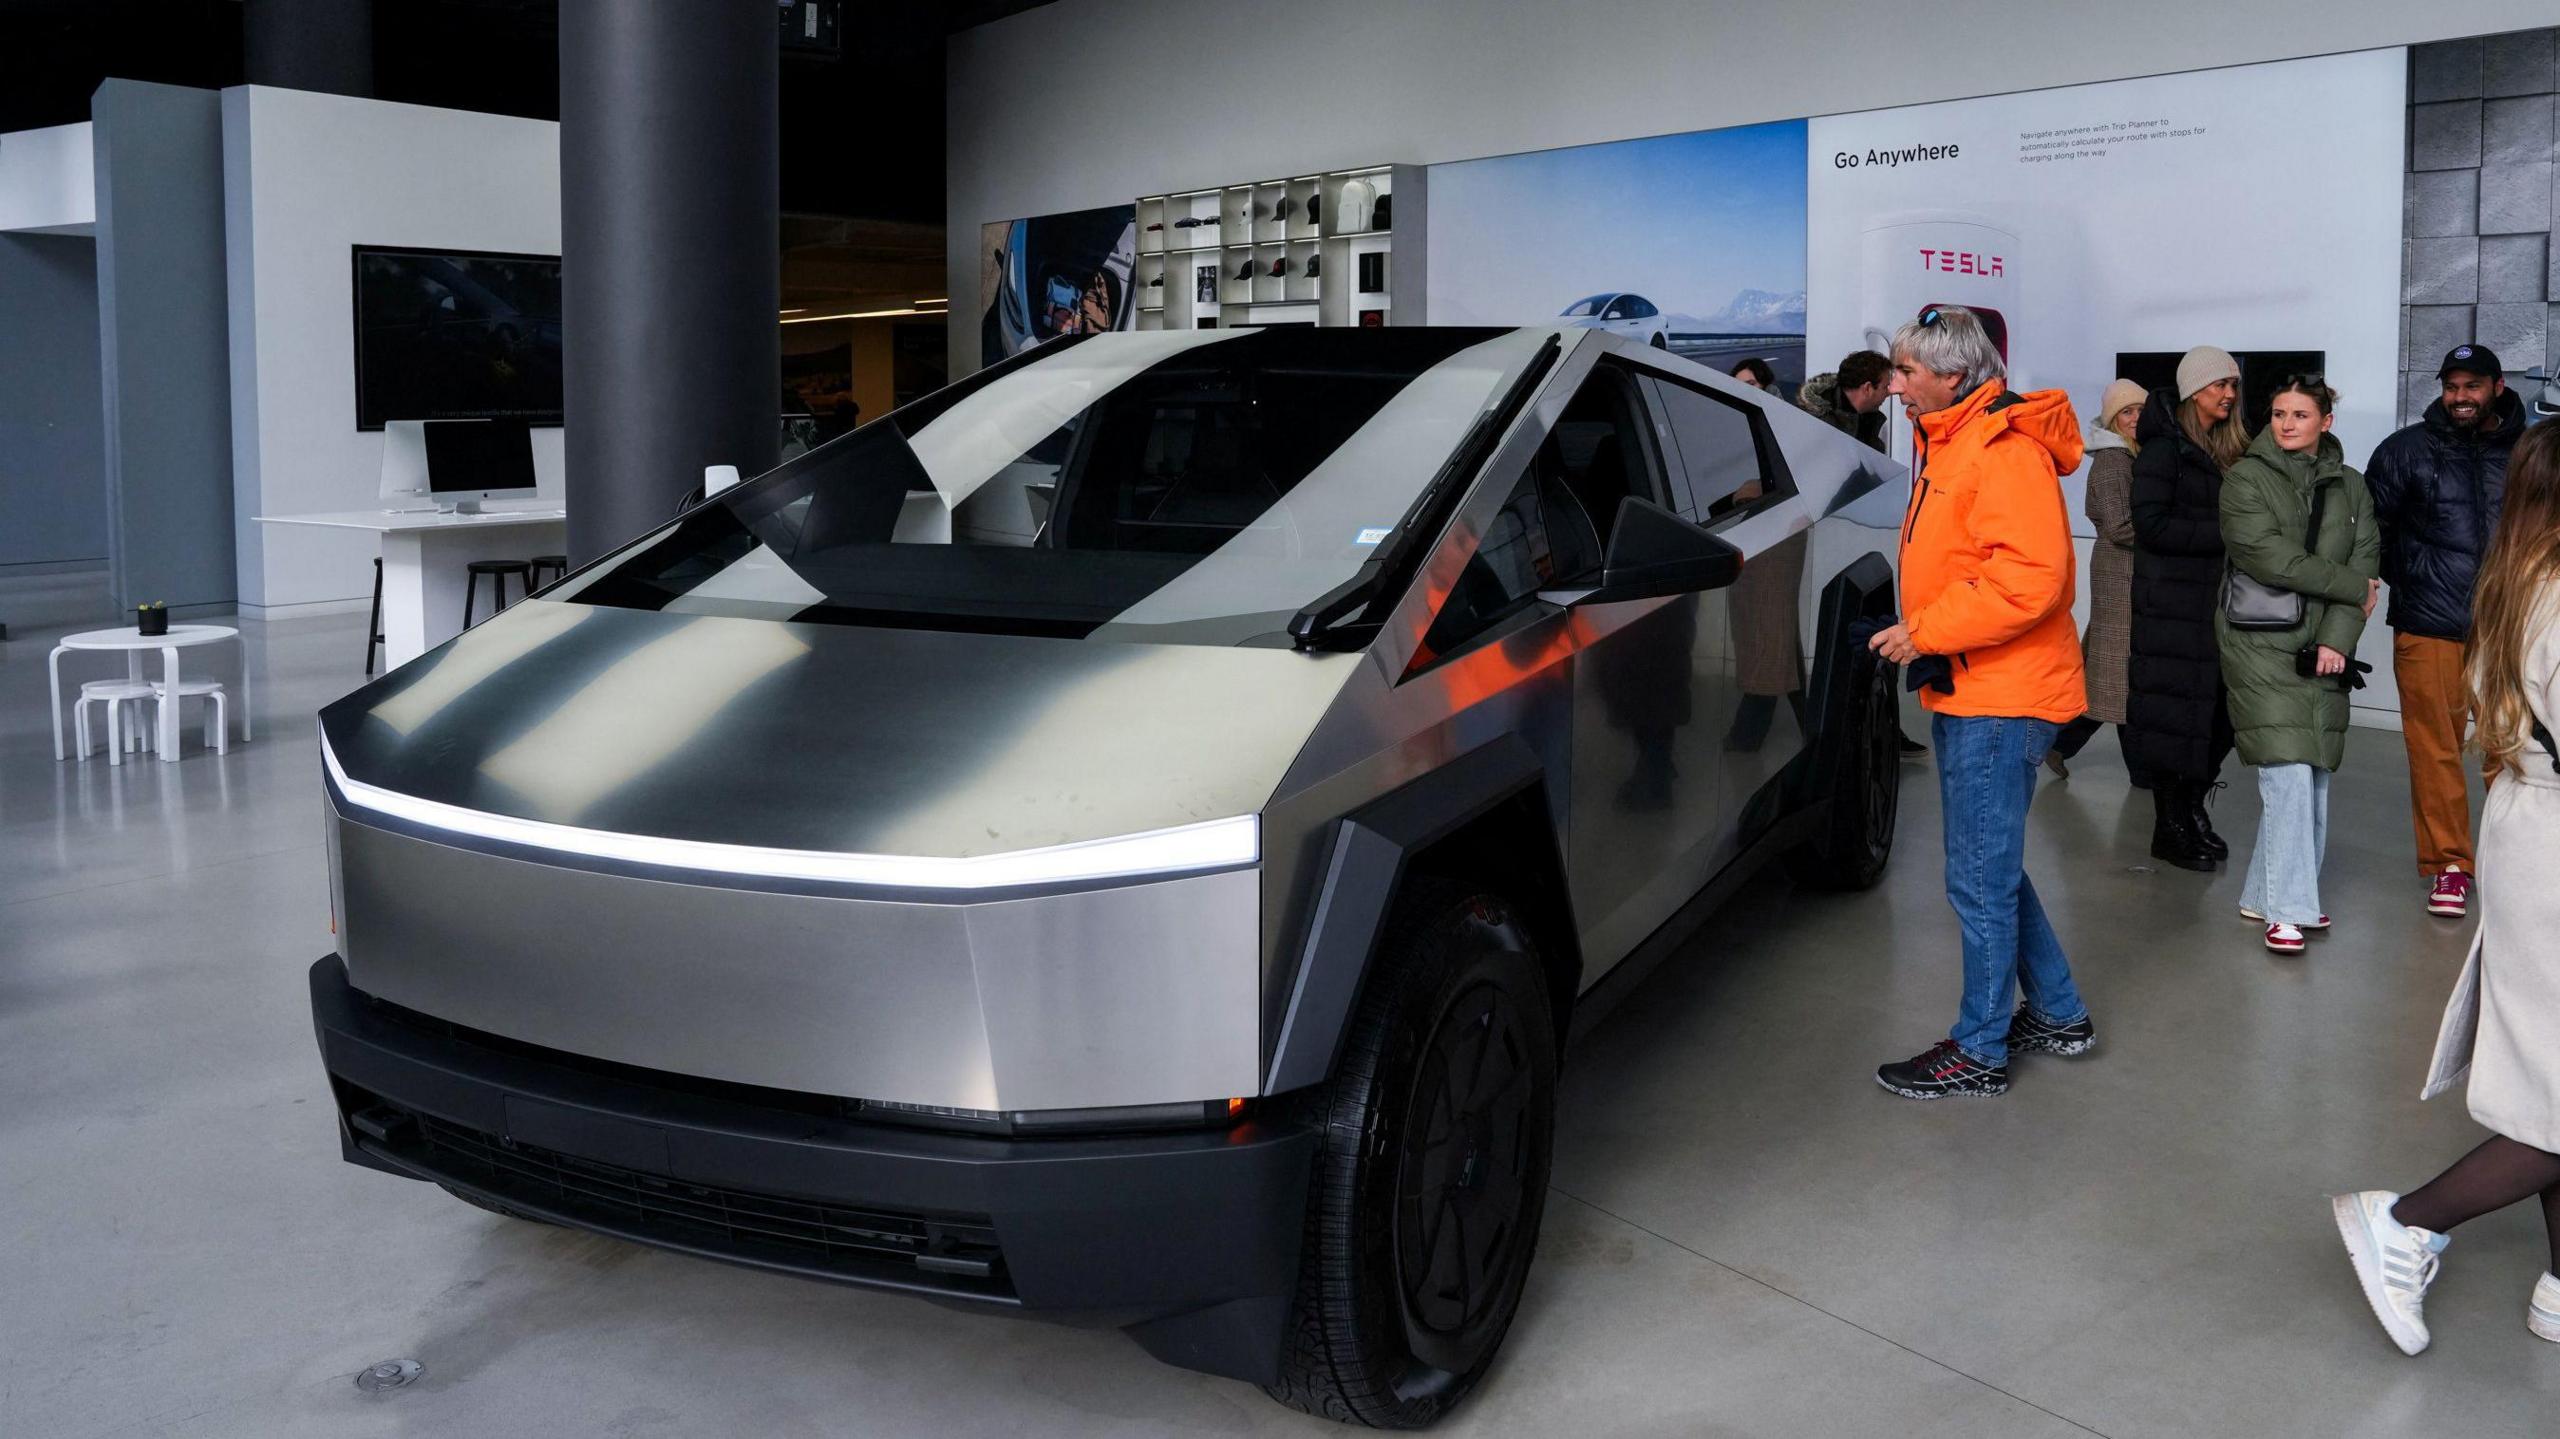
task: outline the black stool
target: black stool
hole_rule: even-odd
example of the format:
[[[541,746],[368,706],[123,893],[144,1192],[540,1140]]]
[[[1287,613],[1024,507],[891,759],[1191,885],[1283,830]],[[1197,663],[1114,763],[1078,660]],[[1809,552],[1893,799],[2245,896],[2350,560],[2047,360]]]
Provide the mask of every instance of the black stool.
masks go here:
[[[538,555],[528,560],[527,594],[549,582],[544,577],[546,572],[550,572],[553,581],[565,577],[568,569],[567,558],[563,555]]]
[[[478,560],[467,563],[466,594],[463,629],[472,628],[478,578],[486,575],[492,579],[494,600],[492,615],[503,610],[507,604],[506,578],[513,576],[526,590],[530,588],[530,562],[523,560]]]
[[[373,583],[369,633],[364,672],[368,677],[374,673],[376,650],[387,643],[381,628],[382,619],[383,575],[381,558],[377,557],[373,560]]]

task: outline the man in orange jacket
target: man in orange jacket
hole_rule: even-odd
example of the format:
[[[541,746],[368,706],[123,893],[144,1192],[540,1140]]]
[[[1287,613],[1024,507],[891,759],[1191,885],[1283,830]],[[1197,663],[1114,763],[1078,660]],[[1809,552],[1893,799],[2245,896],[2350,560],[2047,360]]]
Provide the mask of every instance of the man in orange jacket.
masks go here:
[[[2038,768],[2062,725],[2085,711],[2081,649],[2071,613],[2076,583],[2074,551],[2059,479],[2081,462],[2080,427],[2065,393],[2008,391],[2003,360],[1974,314],[1943,306],[1902,327],[1893,341],[1891,389],[1915,420],[1915,477],[1898,564],[1903,621],[1875,635],[1870,645],[1882,658],[1910,666],[1932,720],[1943,801],[1947,891],[1962,927],[1964,987],[1959,1019],[1948,1037],[1918,1056],[1877,1070],[1882,1087],[1914,1099],[2005,1093],[2013,1051],[2079,1056],[2094,1047],[2094,1029],[2058,940],[2023,869],[2024,823]]]

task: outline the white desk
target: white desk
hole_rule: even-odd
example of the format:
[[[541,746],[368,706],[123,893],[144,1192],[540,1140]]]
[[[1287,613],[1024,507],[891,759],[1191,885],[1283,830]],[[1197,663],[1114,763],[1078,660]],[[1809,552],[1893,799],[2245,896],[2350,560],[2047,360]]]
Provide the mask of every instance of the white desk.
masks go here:
[[[371,510],[320,514],[254,517],[258,522],[370,531],[379,535],[383,565],[382,629],[387,667],[398,667],[460,633],[468,561],[487,559],[529,559],[538,554],[562,554],[567,549],[564,508],[489,509],[477,514]]]

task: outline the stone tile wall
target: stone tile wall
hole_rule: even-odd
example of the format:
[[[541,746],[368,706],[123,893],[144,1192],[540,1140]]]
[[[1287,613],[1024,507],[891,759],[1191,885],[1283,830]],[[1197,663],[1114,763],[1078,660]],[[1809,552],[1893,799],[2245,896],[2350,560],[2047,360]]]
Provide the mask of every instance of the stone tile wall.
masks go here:
[[[2446,350],[2467,341],[2487,344],[2500,355],[2514,384],[2527,369],[2560,374],[2560,246],[2553,233],[2560,206],[2560,27],[2417,46],[2411,52],[2401,419],[2414,420],[2439,392],[2433,370]]]

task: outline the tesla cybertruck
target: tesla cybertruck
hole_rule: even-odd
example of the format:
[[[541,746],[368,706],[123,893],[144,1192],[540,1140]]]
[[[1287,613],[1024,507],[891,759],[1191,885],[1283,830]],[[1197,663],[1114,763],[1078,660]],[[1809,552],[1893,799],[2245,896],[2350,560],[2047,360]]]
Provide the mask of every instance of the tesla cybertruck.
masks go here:
[[[1888,615],[1906,473],[1805,414],[1642,342],[1587,329],[1416,328],[1109,333],[1047,342],[733,488],[322,711],[335,952],[309,970],[315,1020],[350,1162],[439,1184],[479,1207],[770,1270],[1120,1328],[1167,1362],[1251,1381],[1306,1411],[1391,1427],[1429,1423],[1484,1373],[1519,1304],[1547,1191],[1558,1067],[1568,1041],[1770,857],[1823,888],[1873,884],[1895,837],[1898,675],[1855,640],[1858,622]]]

